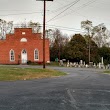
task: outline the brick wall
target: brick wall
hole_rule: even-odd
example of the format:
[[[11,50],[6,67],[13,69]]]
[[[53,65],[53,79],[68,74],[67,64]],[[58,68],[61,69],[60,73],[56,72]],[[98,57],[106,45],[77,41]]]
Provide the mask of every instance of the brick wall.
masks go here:
[[[25,49],[27,53],[27,60],[30,61],[34,62],[34,50],[37,49],[38,49],[39,53],[39,60],[36,62],[42,62],[43,60],[43,45],[42,47],[43,41],[41,37],[41,33],[32,33],[32,29],[30,28],[15,28],[14,34],[10,34],[6,35],[6,39],[4,40],[0,40],[0,64],[16,64],[21,63],[22,57],[21,59],[22,55],[22,50]],[[50,61],[49,45],[49,41],[47,38],[45,41],[45,62]],[[15,53],[15,61],[10,61],[10,58],[9,53],[11,49],[13,49]],[[28,41],[25,41],[26,40]]]

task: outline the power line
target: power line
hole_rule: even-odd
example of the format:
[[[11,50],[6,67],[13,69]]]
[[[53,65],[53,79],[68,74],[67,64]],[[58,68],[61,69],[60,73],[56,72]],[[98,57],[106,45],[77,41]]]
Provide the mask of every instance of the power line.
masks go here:
[[[0,16],[4,16],[17,15],[28,14],[32,14],[41,13],[43,12],[32,12],[30,13],[17,13],[19,14],[16,13],[12,14],[0,15]]]
[[[74,2],[70,3],[59,8],[55,10],[51,11],[50,15],[52,13],[58,12],[58,11],[63,9],[71,5],[71,4]],[[48,15],[49,15],[49,14],[48,13]]]
[[[62,27],[58,28],[60,30],[64,30],[68,31],[79,32],[79,33],[83,31],[73,29],[71,28],[72,29],[68,28],[60,28]],[[47,27],[49,28],[56,29],[55,27],[49,26]]]
[[[36,14],[36,13],[42,13],[42,11],[38,11],[38,12],[30,12],[30,13],[18,13],[18,14],[17,13],[14,13],[14,14],[6,14],[6,15],[4,14],[4,15],[0,15],[0,16],[10,16],[10,15],[22,15],[22,14]],[[57,9],[57,10],[54,11],[51,11],[53,13],[53,12],[56,12],[66,7],[69,8],[69,7],[67,7],[67,6],[71,5],[73,2],[66,5]],[[0,10],[0,11],[22,11],[22,10]],[[85,4],[82,5],[88,5],[88,3],[90,3],[90,1]],[[71,13],[67,13],[66,15],[71,14]],[[64,14],[62,17],[65,16]],[[94,0],[93,2],[97,0]],[[75,11],[75,10],[72,10],[72,11]],[[56,18],[56,19],[59,19],[59,18]],[[79,8],[81,8],[80,6]],[[64,11],[66,11],[65,9]],[[54,18],[51,18],[54,19]],[[74,1],[75,2],[75,1]],[[74,4],[73,4],[74,5]],[[82,8],[83,8],[83,7]],[[59,14],[60,15],[60,14]],[[49,22],[49,21],[48,22]]]
[[[67,13],[61,17],[63,17],[66,16],[70,14],[76,10],[78,11],[78,10],[86,7],[87,6],[88,6],[93,3],[97,1],[95,0],[91,0],[93,1],[89,1],[84,4],[76,9],[75,10],[71,10],[71,12],[69,13]]]
[[[59,26],[53,25],[48,25],[46,24],[47,27],[55,27],[65,29],[72,30],[81,31],[81,29],[72,28],[68,27]]]
[[[80,29],[71,28],[67,27],[60,26],[52,25],[46,25],[46,27],[50,29],[51,27],[51,29],[55,29],[58,28],[60,30],[64,30],[68,31],[79,32],[79,33],[83,31]]]
[[[52,25],[50,25],[46,24],[46,28],[50,28],[48,29],[52,28],[50,29],[56,29],[57,28],[61,30],[71,31],[76,32],[82,32],[82,30],[80,29],[73,28],[60,26]],[[21,24],[14,24],[15,27],[17,27],[21,26]],[[40,24],[41,28],[43,25],[44,24]]]
[[[37,11],[39,12],[35,12],[25,13],[18,13],[8,14],[4,15],[6,14],[2,15],[0,15],[1,16],[6,16],[13,15],[17,15],[28,14],[41,13],[43,12],[41,11]],[[63,6],[55,10],[51,11],[51,13],[56,12],[70,5],[70,4]],[[10,11],[31,11],[29,10],[0,10],[1,11],[7,11],[5,12]]]
[[[72,1],[71,5],[61,12],[46,22],[49,22],[54,19],[58,16],[60,15],[67,10],[80,1],[81,0],[77,0],[73,2]]]
[[[79,10],[79,9],[84,8],[87,6],[95,2],[96,0],[92,0],[92,1],[87,2],[86,3],[76,9],[76,10]],[[58,18],[54,19],[54,20],[62,18],[62,17],[66,16],[72,13],[72,12],[75,11],[75,10],[72,10],[71,12],[64,14],[64,15]],[[53,20],[53,19],[52,20]],[[48,22],[49,22],[49,21]]]
[[[33,11],[31,10],[26,10],[28,9],[24,10],[20,10],[14,9],[10,10],[6,9],[0,9],[0,11],[20,11],[18,12],[23,11]]]

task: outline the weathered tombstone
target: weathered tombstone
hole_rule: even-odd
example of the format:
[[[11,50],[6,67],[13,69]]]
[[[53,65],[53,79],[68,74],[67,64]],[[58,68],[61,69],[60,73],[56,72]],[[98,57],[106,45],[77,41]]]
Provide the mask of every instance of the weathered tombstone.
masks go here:
[[[69,67],[70,66],[69,61],[68,59],[67,63],[67,67]]]
[[[99,69],[101,68],[101,64],[100,61],[98,65]]]
[[[103,56],[101,59],[101,64],[103,65],[104,64],[103,61]]]
[[[94,63],[93,67],[96,68],[96,64]]]
[[[76,64],[76,67],[78,67],[78,61]]]
[[[63,64],[63,60],[60,60],[59,64],[60,62],[60,66],[61,66],[65,65]]]
[[[110,69],[110,64],[108,64],[108,69]]]
[[[87,69],[88,67],[87,63],[86,65],[85,65]]]
[[[75,68],[76,63],[74,61],[73,65]]]
[[[80,67],[83,67],[83,62],[84,61],[80,60]]]
[[[89,62],[89,67],[93,67],[93,62]]]
[[[70,67],[73,67],[73,63],[71,61],[70,63]]]
[[[84,64],[84,68],[86,64],[85,65],[85,60],[83,66]]]

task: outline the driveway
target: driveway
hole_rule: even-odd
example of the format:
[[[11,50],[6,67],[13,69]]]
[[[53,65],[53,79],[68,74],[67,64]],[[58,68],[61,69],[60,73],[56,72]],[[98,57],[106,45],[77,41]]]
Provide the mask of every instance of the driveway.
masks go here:
[[[63,71],[67,73],[67,75],[65,76],[54,78],[39,79],[35,80],[19,81],[4,82],[0,82],[0,110],[110,110],[110,76],[106,74],[103,74],[101,69],[79,68],[74,68],[56,67],[49,67],[47,68],[52,68],[58,70]],[[25,66],[23,67],[27,67],[29,66]]]

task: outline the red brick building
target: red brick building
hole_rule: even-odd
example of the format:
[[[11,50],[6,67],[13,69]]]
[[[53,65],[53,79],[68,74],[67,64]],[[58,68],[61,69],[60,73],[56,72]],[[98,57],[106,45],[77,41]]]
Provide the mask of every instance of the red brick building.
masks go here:
[[[41,33],[32,33],[32,29],[30,28],[15,28],[14,30],[14,34],[8,34],[6,35],[6,39],[4,40],[0,40],[0,64],[24,64],[28,62],[26,61],[37,62],[43,62],[43,40],[41,36]],[[50,61],[49,46],[49,41],[47,38],[45,41],[45,61],[48,62]]]

